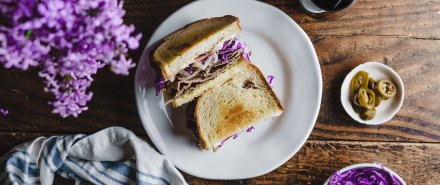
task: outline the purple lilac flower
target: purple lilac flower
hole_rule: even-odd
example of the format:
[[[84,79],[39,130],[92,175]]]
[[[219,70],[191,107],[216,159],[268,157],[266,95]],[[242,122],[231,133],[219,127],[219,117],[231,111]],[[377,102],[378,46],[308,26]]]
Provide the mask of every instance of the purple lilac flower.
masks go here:
[[[54,108],[53,113],[58,113],[63,117],[76,116],[87,109],[87,104],[91,99],[93,94],[88,90],[93,80],[92,76],[100,69],[108,65],[115,74],[122,75],[128,75],[130,69],[136,65],[126,55],[128,51],[138,48],[141,34],[133,35],[134,25],[125,25],[122,18],[125,13],[122,0],[14,0],[0,0],[0,19],[8,21],[4,25],[0,25],[0,64],[7,68],[16,68],[24,70],[34,67],[40,70],[39,75],[46,83],[45,91],[52,93],[55,97],[54,101],[49,102]]]
[[[0,107],[0,112],[5,118],[9,113],[9,111],[7,109],[1,108]]]

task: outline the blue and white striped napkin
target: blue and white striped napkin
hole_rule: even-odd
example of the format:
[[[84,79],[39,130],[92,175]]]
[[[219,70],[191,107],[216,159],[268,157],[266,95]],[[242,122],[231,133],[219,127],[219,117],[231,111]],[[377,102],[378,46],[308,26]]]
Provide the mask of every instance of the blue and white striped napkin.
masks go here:
[[[87,184],[90,182],[94,184],[111,185],[133,184],[140,185],[163,184],[167,185],[182,184],[187,184],[180,173],[166,157],[160,154],[146,142],[139,138],[129,130],[119,127],[110,127],[89,136],[80,134],[68,136],[40,137],[30,142],[18,146],[3,156],[0,160],[0,184],[33,184],[52,185],[55,173],[65,178],[74,179],[76,185]]]

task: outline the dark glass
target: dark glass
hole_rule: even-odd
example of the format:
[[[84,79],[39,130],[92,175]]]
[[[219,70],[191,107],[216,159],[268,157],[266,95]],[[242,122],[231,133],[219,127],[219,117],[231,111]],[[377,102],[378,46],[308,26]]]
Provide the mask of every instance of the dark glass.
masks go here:
[[[328,20],[335,19],[341,17],[349,12],[354,6],[357,2],[359,0],[299,0],[305,13],[306,13],[315,18],[320,19]]]
[[[351,4],[353,0],[311,0],[316,6],[325,10],[332,11],[339,10],[345,8]]]

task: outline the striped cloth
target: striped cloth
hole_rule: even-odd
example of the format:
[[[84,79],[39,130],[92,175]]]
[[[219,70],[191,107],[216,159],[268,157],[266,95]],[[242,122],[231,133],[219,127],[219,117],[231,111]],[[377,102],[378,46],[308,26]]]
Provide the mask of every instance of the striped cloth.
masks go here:
[[[51,185],[54,179],[54,175],[57,174],[65,178],[74,179],[76,185],[88,184],[113,185],[131,184],[142,185],[154,185],[158,184],[162,185],[187,184],[182,176],[179,172],[165,156],[161,155],[152,148],[148,143],[137,137],[130,131],[120,127],[111,127],[89,136],[80,134],[68,136],[40,137],[31,142],[25,143],[16,147],[6,154],[0,160],[0,184],[34,184]]]

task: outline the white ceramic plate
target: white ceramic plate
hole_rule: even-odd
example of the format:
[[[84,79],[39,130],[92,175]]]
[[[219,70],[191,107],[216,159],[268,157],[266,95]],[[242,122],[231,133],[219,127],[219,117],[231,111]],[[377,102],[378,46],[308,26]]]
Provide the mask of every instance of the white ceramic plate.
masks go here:
[[[398,74],[391,68],[381,63],[375,62],[367,62],[356,67],[346,76],[341,87],[341,102],[344,108],[347,113],[351,117],[358,122],[369,125],[376,125],[384,123],[392,119],[394,116],[400,109],[403,103],[404,95],[404,87],[403,82]],[[370,77],[376,81],[381,80],[388,80],[393,81],[397,88],[397,94],[393,97],[386,100],[382,100],[378,107],[376,107],[376,114],[374,118],[370,120],[362,120],[359,115],[359,114],[355,112],[353,107],[351,103],[353,95],[350,95],[350,86],[351,80],[355,74],[362,70],[368,72]]]
[[[274,170],[292,157],[306,141],[315,123],[320,107],[322,88],[322,81],[319,63],[311,41],[301,28],[289,17],[277,8],[261,2],[248,0],[205,0],[191,3],[177,11],[165,20],[154,33],[150,39],[138,65],[135,80],[136,101],[141,120],[148,135],[159,151],[170,159],[176,167],[187,173],[198,177],[210,179],[241,179],[259,176]],[[265,75],[275,75],[272,86],[286,110],[282,116],[258,124],[252,133],[241,134],[237,139],[227,142],[221,149],[214,153],[200,150],[197,146],[191,131],[186,128],[185,107],[175,110],[163,107],[163,99],[154,95],[153,82],[156,74],[150,65],[149,53],[156,42],[177,29],[191,22],[204,18],[227,15],[228,14],[239,17],[242,28],[241,38],[249,45],[253,52],[251,58],[252,62],[259,66]],[[170,120],[166,118],[169,114]]]

